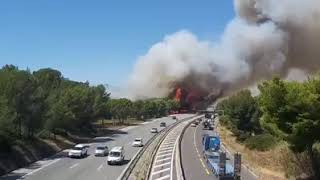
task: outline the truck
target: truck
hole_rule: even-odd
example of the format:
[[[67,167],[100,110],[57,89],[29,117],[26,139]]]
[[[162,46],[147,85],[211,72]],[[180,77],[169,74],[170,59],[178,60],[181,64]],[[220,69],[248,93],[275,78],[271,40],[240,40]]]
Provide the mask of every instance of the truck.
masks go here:
[[[227,161],[226,153],[220,149],[220,137],[217,135],[212,135],[204,134],[202,138],[203,153],[203,157],[205,160],[209,168],[216,177],[222,180],[233,179],[233,180],[238,179],[240,179],[241,163],[241,158],[240,154],[236,154],[235,157],[235,162],[234,166],[228,162]]]
[[[219,151],[220,149],[220,137],[216,135],[212,135],[204,134],[202,140],[203,148],[203,152],[210,151]]]
[[[215,176],[222,180],[229,179],[234,179],[234,169],[232,165],[228,163],[225,163],[224,160],[221,155],[221,154],[225,152],[215,151],[206,151],[205,154],[207,164],[209,168]]]
[[[205,129],[209,130],[213,130],[213,126],[210,122],[209,120],[205,120],[205,122],[204,120],[202,124],[203,126],[204,131]]]

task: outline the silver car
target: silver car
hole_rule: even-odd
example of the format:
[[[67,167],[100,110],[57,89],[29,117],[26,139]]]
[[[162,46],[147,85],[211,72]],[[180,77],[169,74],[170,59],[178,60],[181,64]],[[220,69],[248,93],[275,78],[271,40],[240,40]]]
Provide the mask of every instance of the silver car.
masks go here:
[[[96,147],[95,152],[95,156],[104,156],[108,155],[108,153],[109,151],[107,146],[105,145],[100,145]]]
[[[133,147],[142,147],[143,146],[143,142],[142,138],[135,138],[132,144]]]
[[[153,128],[149,131],[152,133],[158,133],[158,129],[157,128]]]

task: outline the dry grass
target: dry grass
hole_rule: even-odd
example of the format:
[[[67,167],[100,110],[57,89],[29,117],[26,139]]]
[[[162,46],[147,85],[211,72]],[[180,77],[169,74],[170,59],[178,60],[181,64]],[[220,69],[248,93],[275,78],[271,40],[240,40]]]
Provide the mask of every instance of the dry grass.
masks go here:
[[[242,154],[243,163],[252,170],[258,175],[259,179],[268,180],[276,180],[293,179],[287,177],[295,177],[300,176],[304,173],[309,175],[312,171],[308,164],[310,161],[307,157],[305,153],[295,154],[289,149],[288,145],[284,142],[280,142],[276,147],[271,150],[263,152],[248,149],[243,145],[238,143],[233,135],[230,131],[223,127],[219,126],[218,131],[221,137],[223,144],[228,147],[229,150],[233,152],[241,152]]]

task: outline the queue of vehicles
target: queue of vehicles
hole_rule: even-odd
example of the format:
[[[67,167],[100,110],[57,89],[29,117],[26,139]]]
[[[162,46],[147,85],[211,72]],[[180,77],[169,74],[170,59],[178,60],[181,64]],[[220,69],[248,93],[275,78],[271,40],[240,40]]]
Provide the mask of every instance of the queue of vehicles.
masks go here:
[[[241,155],[237,153],[234,156],[234,164],[231,164],[227,159],[226,153],[220,148],[220,143],[221,143],[219,135],[216,134],[212,131],[209,133],[211,134],[204,134],[202,137],[202,153],[208,167],[214,175],[218,178],[222,180],[226,180],[229,179],[236,180],[240,179],[241,165]],[[202,124],[203,124],[203,129],[208,130],[214,130],[213,129],[214,125],[214,121],[212,117],[211,119],[210,116],[205,116],[209,118],[205,118]]]
[[[123,163],[125,159],[125,151],[123,146],[118,146],[114,147],[109,151],[108,145],[104,144],[98,144],[94,151],[94,155],[97,156],[107,156],[107,165],[123,164]],[[88,156],[88,150],[90,146],[86,144],[78,144],[68,151],[68,157],[73,158],[83,158]],[[134,139],[132,143],[132,147],[143,147],[143,138],[138,137]],[[149,131],[152,133],[158,133],[158,128],[154,127]],[[160,126],[161,127],[166,127],[166,123],[161,121]]]

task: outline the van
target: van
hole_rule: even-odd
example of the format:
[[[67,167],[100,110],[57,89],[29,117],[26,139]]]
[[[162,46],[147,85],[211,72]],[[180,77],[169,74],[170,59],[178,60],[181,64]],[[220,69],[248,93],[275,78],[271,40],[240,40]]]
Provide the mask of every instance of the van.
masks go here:
[[[117,164],[122,164],[124,161],[124,148],[121,146],[116,147],[112,148],[108,155],[107,159],[107,163],[108,165]]]

